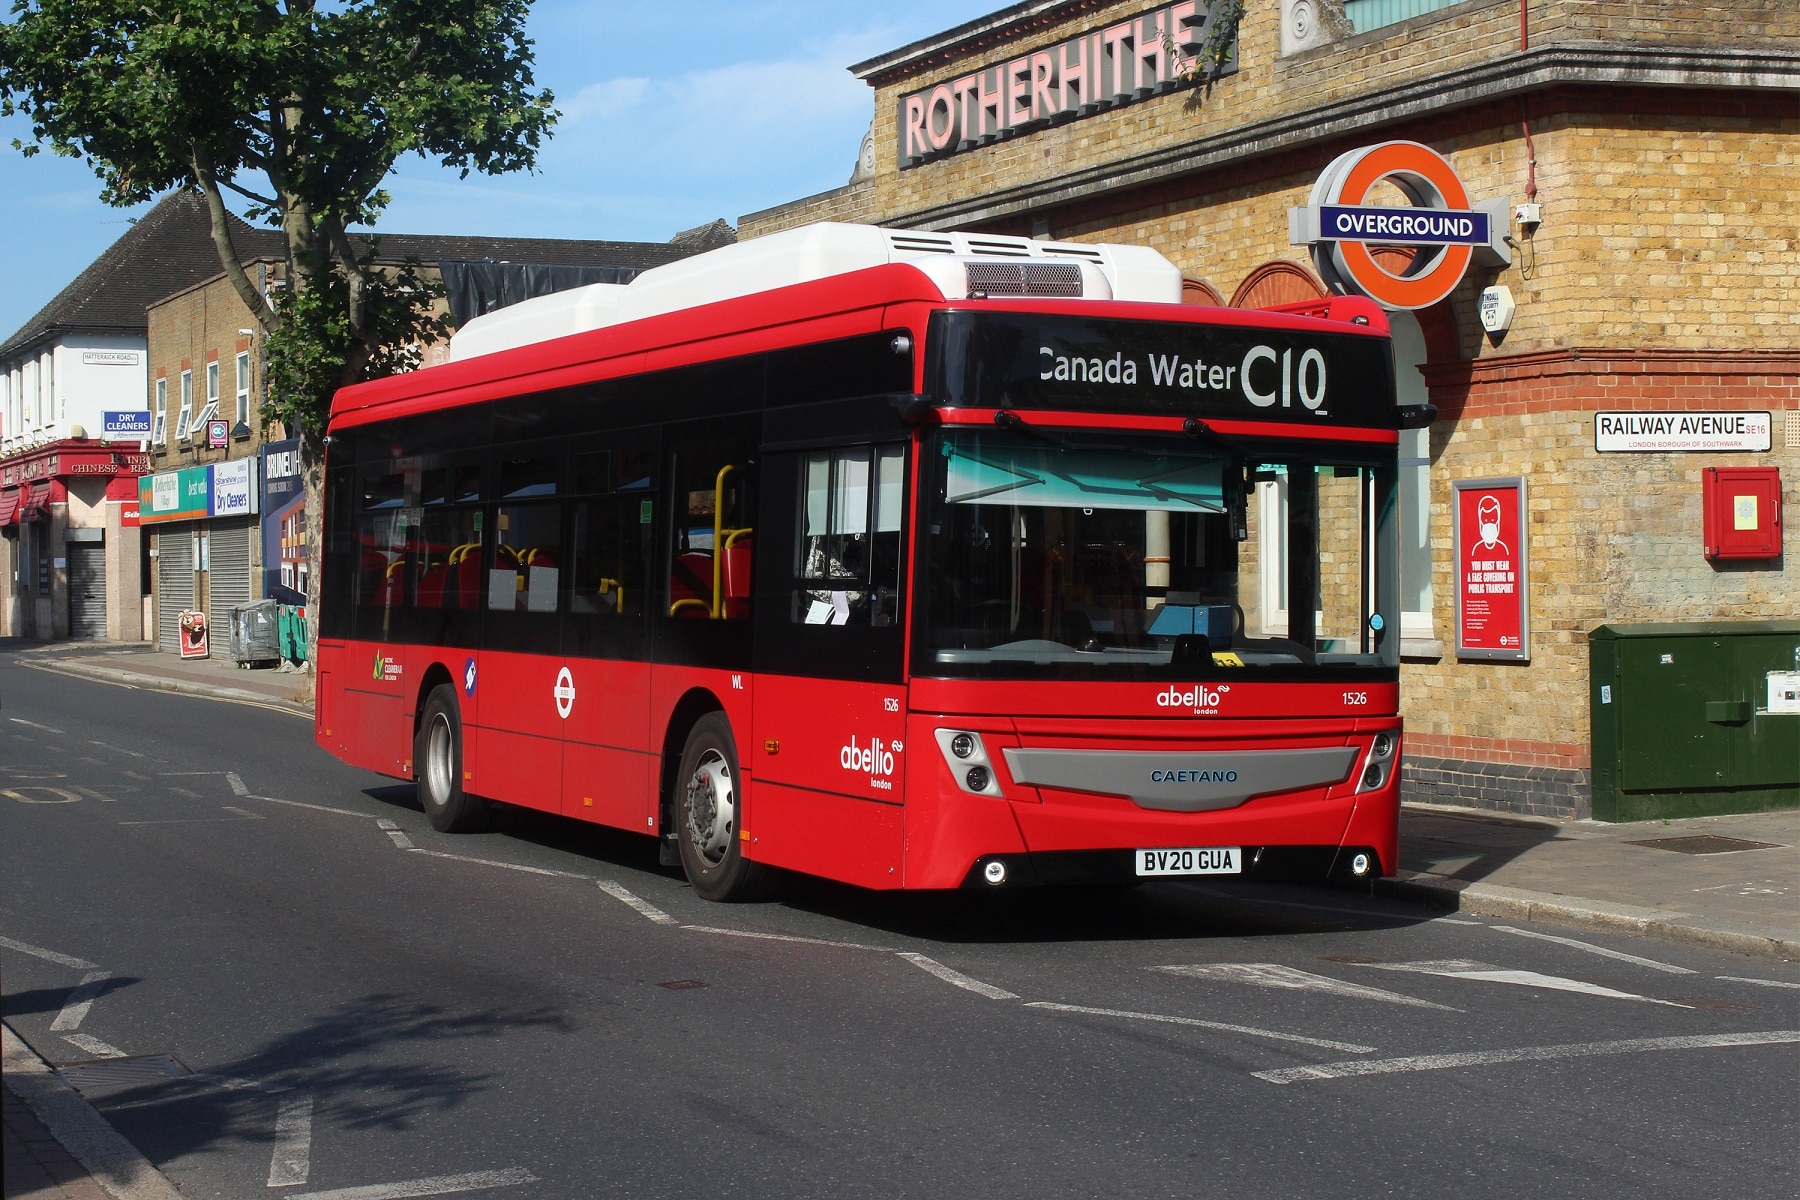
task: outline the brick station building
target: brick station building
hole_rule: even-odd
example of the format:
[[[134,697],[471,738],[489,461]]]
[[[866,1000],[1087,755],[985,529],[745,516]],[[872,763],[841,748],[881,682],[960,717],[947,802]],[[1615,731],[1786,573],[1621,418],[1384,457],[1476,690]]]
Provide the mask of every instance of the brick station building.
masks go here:
[[[1424,144],[1448,162],[1476,205],[1488,200],[1505,262],[1478,256],[1443,300],[1392,312],[1401,403],[1436,405],[1430,429],[1402,432],[1403,711],[1408,731],[1406,798],[1565,816],[1591,811],[1589,631],[1610,623],[1755,620],[1800,614],[1800,589],[1783,555],[1709,559],[1702,541],[1707,468],[1775,468],[1791,512],[1800,478],[1800,34],[1800,10],[1787,0],[1642,5],[1625,0],[1249,0],[1221,71],[1204,61],[1217,4],[1029,0],[851,67],[874,91],[874,120],[850,185],[742,218],[743,239],[822,219],[1153,245],[1184,270],[1192,301],[1253,307],[1320,296],[1328,289],[1307,245],[1294,244],[1289,218],[1340,154],[1399,140]],[[1525,648],[1479,657],[1459,641],[1458,486],[1499,479],[1518,484]],[[1508,329],[1487,332],[1480,307],[1488,288],[1504,288],[1515,306]],[[1373,256],[1395,276],[1418,251],[1388,247]],[[1366,198],[1369,204],[1416,204],[1387,180]],[[1657,430],[1701,428],[1681,451]]]

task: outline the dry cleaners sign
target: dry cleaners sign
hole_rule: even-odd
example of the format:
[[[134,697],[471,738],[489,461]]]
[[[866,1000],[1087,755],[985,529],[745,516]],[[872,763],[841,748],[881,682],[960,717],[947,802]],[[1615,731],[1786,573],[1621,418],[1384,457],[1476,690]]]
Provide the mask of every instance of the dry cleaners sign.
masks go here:
[[[1210,62],[1217,0],[1183,0],[1089,32],[903,95],[899,101],[899,165],[904,169],[1054,123],[1089,115],[1189,85],[1213,74],[1236,72],[1236,38],[1226,46],[1223,62]]]

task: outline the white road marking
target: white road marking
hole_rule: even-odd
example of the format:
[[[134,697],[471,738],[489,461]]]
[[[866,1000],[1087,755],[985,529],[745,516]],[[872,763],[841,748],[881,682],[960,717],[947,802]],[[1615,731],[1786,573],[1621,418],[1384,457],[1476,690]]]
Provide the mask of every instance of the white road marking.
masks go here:
[[[247,787],[236,772],[227,771],[225,775],[235,794],[241,797],[249,795]]]
[[[278,804],[364,819],[368,818],[368,814],[339,808],[267,796],[249,796],[249,798]]]
[[[1444,977],[1540,988],[1603,997],[1629,1000],[1683,1008],[1691,1006],[1617,990],[1582,981],[1521,970],[1502,969],[1471,960],[1433,960],[1409,963],[1376,963],[1356,964],[1378,969],[1400,971]]]
[[[148,1160],[73,1089],[61,1080],[7,1027],[0,1027],[0,1044],[3,1048],[6,1084],[37,1116],[51,1135],[69,1150],[116,1200],[182,1200],[180,1194]]]
[[[1777,988],[1800,989],[1800,983],[1745,977],[1718,976],[1717,979],[1725,981],[1741,982]]]
[[[66,1035],[62,1039],[98,1059],[120,1058],[129,1056],[125,1052],[99,1039],[85,1034],[76,1033]]]
[[[22,718],[14,717],[9,719],[15,723],[43,731],[66,736],[65,731],[33,722]]]
[[[592,878],[578,873],[555,870],[455,854],[451,853],[411,847],[424,856],[434,857],[485,866],[551,877],[584,880]]]
[[[1550,942],[1657,970],[1675,974],[1695,974],[1694,970],[1641,957],[1574,939],[1505,926],[1491,926],[1496,931]]]
[[[93,970],[88,972],[71,993],[64,1006],[50,1026],[51,1031],[58,1033],[77,1030],[93,1001],[102,994],[104,982],[111,978],[112,972],[103,970]]]
[[[993,1000],[1016,1000],[1020,998],[1017,994],[972,978],[946,966],[929,957],[913,952],[901,952],[899,957],[914,964],[929,973],[955,986]]]
[[[0,936],[0,946],[9,949],[28,954],[67,967],[83,970],[98,970],[96,964],[77,958]]]
[[[101,740],[89,739],[90,744],[101,746],[120,754],[141,758],[146,757],[145,754],[124,749]]]
[[[677,919],[637,896],[622,885],[608,880],[596,880],[596,885],[603,891],[624,903],[655,923],[673,925],[678,924]]]
[[[378,827],[385,832],[390,839],[400,850],[416,850],[417,848],[406,834],[398,829],[397,825],[391,820],[380,818],[377,822]]]
[[[1351,983],[1274,963],[1227,963],[1157,966],[1149,969],[1200,979],[1218,980],[1264,987],[1309,991],[1450,1012],[1463,1011],[1448,1006],[1378,988]]]
[[[1308,1037],[1257,1028],[1184,1017],[1070,1005],[1048,1002],[1027,1002],[1025,1006],[1053,1011],[1113,1017],[1204,1028],[1355,1053],[1371,1053],[1376,1047]]]
[[[386,1184],[380,1184],[300,1194],[290,1194],[287,1200],[401,1200],[412,1197],[432,1196],[537,1182],[537,1177],[523,1167],[502,1170],[438,1177]]]
[[[264,817],[233,806],[221,806],[223,811],[236,814],[232,817],[155,819],[121,821],[117,823],[121,826],[141,826],[186,823],[203,823],[234,822],[247,819],[257,821],[266,820]]]
[[[294,1095],[282,1100],[278,1108],[271,1165],[266,1186],[273,1188],[304,1184],[309,1176],[313,1099],[310,1095]]]
[[[792,935],[695,925],[682,925],[682,930],[730,936],[815,945],[831,947],[892,953],[893,947],[879,947],[862,944]]]
[[[1371,1075],[1415,1072],[1515,1062],[1550,1061],[1583,1057],[1664,1051],[1800,1043],[1800,1031],[1773,1031],[1769,1032],[1653,1038],[1407,1057],[1381,1060],[1356,1060],[1251,1073],[1254,1077],[1279,1084]]]
[[[1465,926],[1482,926],[1484,922],[1444,917],[1433,918],[1433,922],[1445,924]]]

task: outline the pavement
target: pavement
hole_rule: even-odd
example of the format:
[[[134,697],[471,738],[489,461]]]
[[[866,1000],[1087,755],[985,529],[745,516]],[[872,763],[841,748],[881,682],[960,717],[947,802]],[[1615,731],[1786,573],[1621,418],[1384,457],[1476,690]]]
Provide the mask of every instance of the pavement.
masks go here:
[[[1401,810],[1401,870],[1376,885],[1377,893],[1443,910],[1621,933],[1772,959],[1800,960],[1800,795],[1795,808],[1776,812],[1616,824],[1513,816],[1469,809],[1409,804]],[[244,669],[222,658],[185,659],[142,645],[28,642],[0,638],[0,653],[12,652],[18,661],[134,687],[161,689],[310,712],[312,675],[292,667]],[[53,1135],[54,1111],[43,1107],[62,1085],[56,1076],[15,1070],[14,1040],[9,1029],[5,1121],[5,1198],[89,1198],[144,1194],[117,1186],[119,1168],[84,1155],[82,1138]]]

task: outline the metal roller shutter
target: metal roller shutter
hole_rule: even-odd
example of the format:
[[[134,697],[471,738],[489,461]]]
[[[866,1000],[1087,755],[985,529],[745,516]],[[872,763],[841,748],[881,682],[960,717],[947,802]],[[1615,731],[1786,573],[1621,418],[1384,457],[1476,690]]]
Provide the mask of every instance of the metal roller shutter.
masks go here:
[[[103,543],[83,542],[68,544],[68,600],[71,637],[77,639],[104,639],[106,635],[106,597],[105,548]]]
[[[174,653],[180,652],[179,613],[193,606],[194,592],[193,538],[190,529],[183,529],[161,532],[158,536],[156,619],[156,640],[158,650]]]
[[[221,652],[228,650],[230,643],[230,622],[233,608],[249,603],[251,596],[251,537],[253,525],[246,523],[215,523],[210,526],[210,558],[208,624],[212,642]]]

